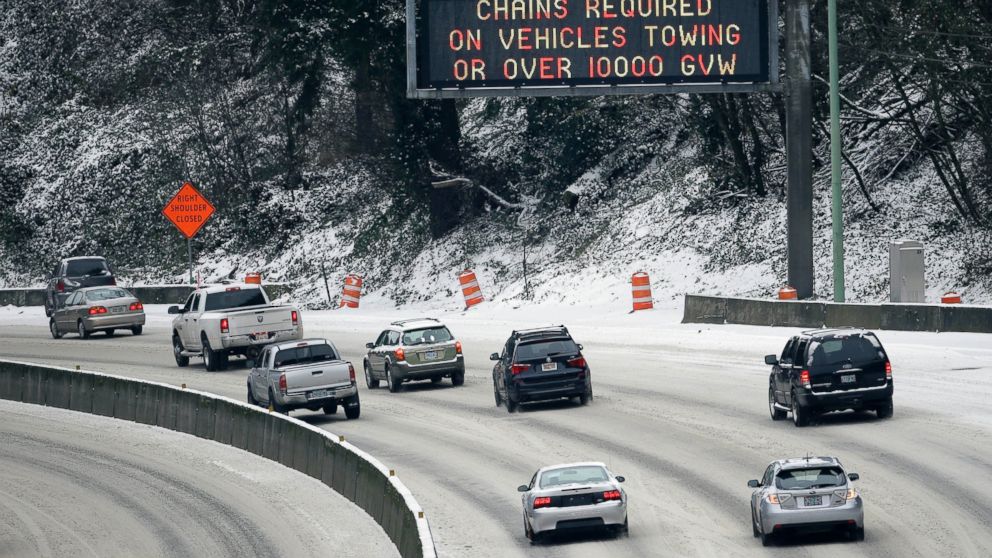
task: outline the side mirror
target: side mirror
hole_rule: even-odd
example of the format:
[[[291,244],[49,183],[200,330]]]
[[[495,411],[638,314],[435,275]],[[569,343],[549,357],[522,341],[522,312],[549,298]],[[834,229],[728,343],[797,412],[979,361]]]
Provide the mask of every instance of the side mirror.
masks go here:
[[[498,353],[492,353],[489,358],[490,358],[491,361],[496,361],[500,360],[500,357]]]
[[[527,492],[529,489],[530,488],[526,485],[521,485],[517,487],[518,492]]]
[[[764,361],[766,365],[769,365],[774,366],[778,364],[778,360],[775,355],[768,355],[764,357]]]
[[[584,350],[584,346],[582,344],[578,344],[577,346],[580,351],[583,350]]]
[[[170,306],[168,309],[168,314],[172,315],[173,314],[180,314],[182,313],[180,308],[178,307],[180,306]]]
[[[620,483],[624,483],[625,481],[625,477],[621,476],[615,476],[615,479]]]
[[[375,346],[375,344],[371,342],[370,342],[365,345],[367,349],[373,349]]]
[[[757,488],[761,486],[760,482],[755,479],[753,479],[748,481],[748,487],[753,488]]]
[[[860,479],[860,475],[857,473],[850,473],[847,475],[850,481],[856,481]]]

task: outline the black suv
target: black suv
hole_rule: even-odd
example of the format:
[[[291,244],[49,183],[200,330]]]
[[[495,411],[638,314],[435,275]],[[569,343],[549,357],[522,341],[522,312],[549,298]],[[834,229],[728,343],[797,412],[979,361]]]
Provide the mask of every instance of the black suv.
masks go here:
[[[796,426],[806,426],[816,414],[844,410],[874,410],[879,418],[890,418],[893,413],[893,391],[892,368],[887,354],[874,332],[851,328],[808,331],[793,337],[787,343],[779,359],[772,355],[765,356],[765,363],[773,366],[769,381],[768,400],[769,412],[773,420],[783,420],[790,411]]]
[[[69,294],[80,288],[88,287],[117,285],[113,272],[105,259],[101,257],[90,256],[63,259],[55,267],[46,286],[45,301],[44,301],[46,316],[52,316],[55,310],[62,306]]]
[[[494,395],[497,407],[504,403],[509,413],[513,413],[520,403],[565,398],[577,398],[584,405],[591,401],[593,396],[590,370],[581,352],[583,346],[576,344],[564,326],[514,331],[506,343],[501,354],[493,353],[490,357],[496,364],[493,370]]]

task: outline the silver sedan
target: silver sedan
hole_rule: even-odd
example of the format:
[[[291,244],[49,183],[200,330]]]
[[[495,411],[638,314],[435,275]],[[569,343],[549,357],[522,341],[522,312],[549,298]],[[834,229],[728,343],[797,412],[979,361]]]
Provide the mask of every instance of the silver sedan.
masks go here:
[[[859,492],[850,483],[859,479],[858,473],[846,473],[839,460],[834,457],[809,457],[773,461],[767,468],[762,479],[749,481],[748,486],[755,489],[751,498],[751,508],[753,535],[761,538],[763,546],[770,546],[774,536],[788,532],[814,532],[837,531],[847,533],[852,540],[864,540],[864,517],[862,500]]]
[[[538,542],[542,535],[559,530],[612,529],[618,534],[628,532],[627,509],[627,495],[620,485],[626,479],[612,474],[603,463],[588,462],[557,465],[542,468],[535,473],[529,484],[518,487],[518,491],[522,493],[523,515],[525,534],[533,543]]]
[[[93,332],[101,331],[112,337],[115,330],[128,329],[135,335],[141,335],[146,318],[142,303],[128,291],[120,287],[113,286],[81,288],[69,295],[63,306],[56,309],[50,318],[50,330],[53,337],[57,339],[70,332],[75,332],[82,338],[88,338]]]

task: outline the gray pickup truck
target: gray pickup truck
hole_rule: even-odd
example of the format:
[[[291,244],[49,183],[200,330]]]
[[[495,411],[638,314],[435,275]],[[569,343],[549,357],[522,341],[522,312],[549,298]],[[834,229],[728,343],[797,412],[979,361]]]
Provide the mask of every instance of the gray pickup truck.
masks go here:
[[[263,349],[257,362],[250,363],[251,369],[247,383],[247,399],[250,404],[271,407],[274,411],[287,414],[292,410],[304,408],[314,411],[322,409],[328,415],[335,414],[339,405],[343,406],[347,419],[357,419],[360,415],[360,403],[354,368],[350,362],[342,360],[336,347],[327,339],[309,339],[270,345]]]

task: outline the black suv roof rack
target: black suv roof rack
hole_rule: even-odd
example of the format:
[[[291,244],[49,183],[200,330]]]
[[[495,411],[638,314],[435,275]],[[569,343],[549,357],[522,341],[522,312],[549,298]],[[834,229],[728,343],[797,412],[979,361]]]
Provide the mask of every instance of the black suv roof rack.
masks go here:
[[[568,335],[569,333],[567,328],[563,325],[557,326],[548,326],[539,328],[535,328],[519,330],[515,330],[512,332],[512,336],[517,338],[530,335],[536,335],[544,333],[562,333]]]
[[[442,323],[436,318],[425,317],[423,318],[417,318],[402,320],[391,322],[391,324],[389,325],[402,326],[408,323],[422,321],[430,321],[438,323]]]

